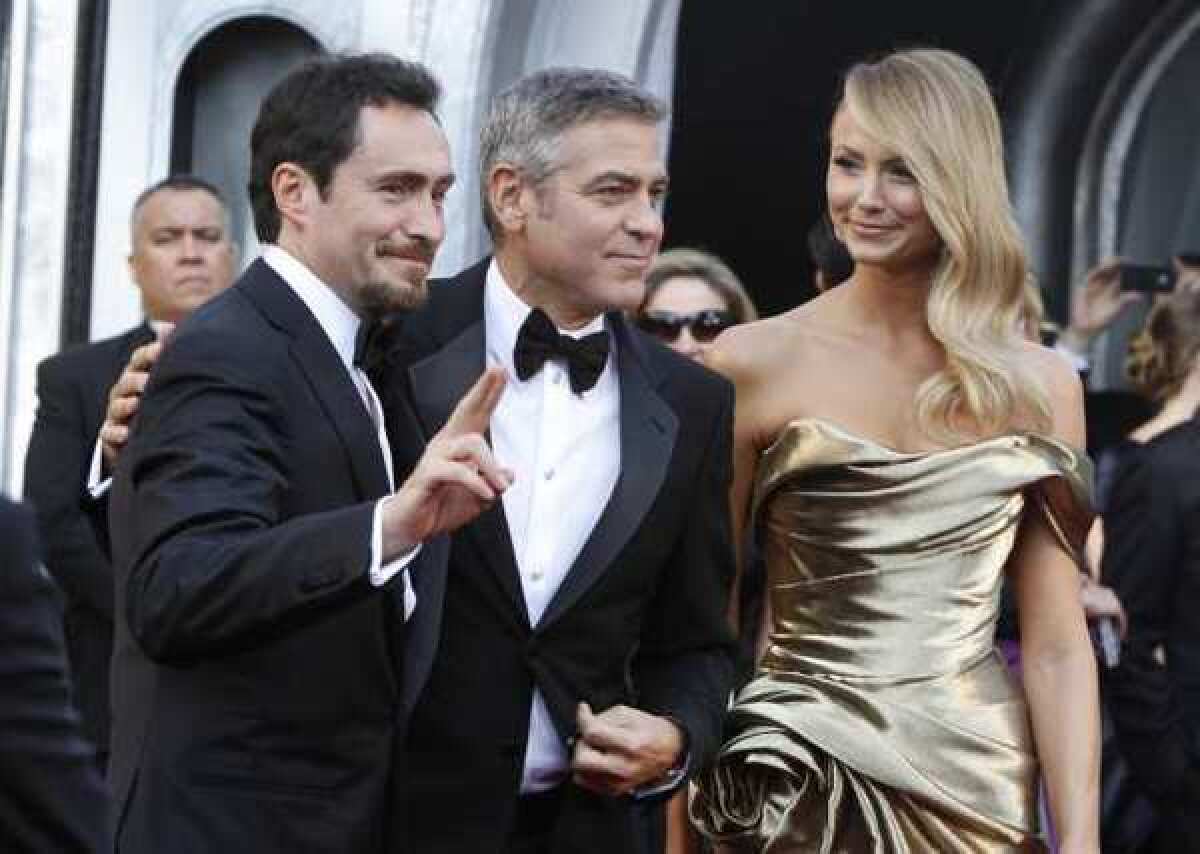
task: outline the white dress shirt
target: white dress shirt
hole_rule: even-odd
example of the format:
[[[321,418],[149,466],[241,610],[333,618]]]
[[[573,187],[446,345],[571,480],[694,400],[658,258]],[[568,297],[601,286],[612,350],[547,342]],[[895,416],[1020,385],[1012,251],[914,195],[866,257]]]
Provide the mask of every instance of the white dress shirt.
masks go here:
[[[375,428],[385,466],[390,491],[396,489],[390,448],[379,399],[365,373],[353,363],[356,338],[361,320],[340,298],[307,267],[284,249],[273,244],[263,248],[262,260],[284,280],[307,307],[329,339],[357,389]],[[367,569],[370,583],[377,587],[383,586],[399,572],[404,588],[404,605],[405,619],[411,614],[416,604],[416,597],[406,568],[418,552],[418,548],[385,564],[382,560],[382,507],[384,498],[375,504],[369,562]]]
[[[512,355],[519,330],[531,309],[508,287],[494,259],[487,272],[484,299],[485,335],[488,363],[502,365],[509,381],[490,423],[493,451],[499,463],[513,470],[517,477],[502,499],[531,626],[536,626],[596,524],[614,488],[620,467],[619,394],[615,347],[594,388],[577,395],[571,389],[565,364],[553,359],[525,382],[517,378]],[[534,691],[521,787],[523,793],[547,790],[566,780],[570,760],[566,746],[556,730],[540,691]],[[582,329],[561,332],[577,338],[605,329],[602,316]]]

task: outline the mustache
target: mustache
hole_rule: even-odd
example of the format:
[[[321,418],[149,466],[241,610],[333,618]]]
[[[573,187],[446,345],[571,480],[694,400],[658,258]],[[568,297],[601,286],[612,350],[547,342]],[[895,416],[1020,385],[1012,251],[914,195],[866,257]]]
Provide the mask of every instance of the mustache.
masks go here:
[[[391,257],[421,262],[427,265],[432,265],[436,252],[436,248],[431,241],[423,238],[413,238],[408,242],[403,244],[388,240],[380,241],[376,247],[376,254],[380,257]]]

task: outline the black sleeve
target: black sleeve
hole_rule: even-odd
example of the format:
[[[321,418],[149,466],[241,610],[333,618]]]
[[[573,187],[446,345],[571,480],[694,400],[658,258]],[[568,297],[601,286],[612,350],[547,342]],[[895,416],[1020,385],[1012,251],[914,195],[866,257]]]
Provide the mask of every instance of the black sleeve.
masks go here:
[[[732,439],[733,387],[722,383],[723,398],[717,412],[702,471],[694,485],[684,527],[650,609],[632,673],[641,705],[651,712],[674,719],[686,730],[692,772],[704,765],[719,746],[721,728],[733,679],[736,645],[726,618],[734,565],[728,497],[732,478]]]
[[[292,465],[325,465],[325,460],[303,459],[292,434],[307,427],[281,400],[282,375],[268,379],[270,355],[259,351],[249,360],[243,339],[208,328],[199,334],[175,338],[163,355],[143,402],[137,431],[118,466],[111,503],[114,544],[117,558],[128,560],[129,572],[123,591],[129,629],[152,659],[177,663],[246,649],[373,592],[367,577],[374,502],[363,502],[337,509],[287,517],[282,508]],[[247,362],[256,364],[257,379],[247,377]]]
[[[1144,790],[1154,796],[1172,798],[1189,772],[1187,735],[1167,670],[1155,654],[1165,641],[1171,615],[1176,574],[1181,571],[1185,526],[1196,522],[1183,516],[1178,490],[1180,474],[1157,447],[1142,447],[1129,450],[1115,470],[1105,516],[1105,547],[1101,577],[1113,588],[1128,614],[1129,628],[1119,666],[1104,675],[1105,698],[1116,725],[1121,750]]]
[[[52,583],[36,563],[32,517],[5,501],[0,504],[0,682],[0,840],[0,851],[95,852],[106,850],[107,797],[97,769],[94,750],[81,736],[78,716],[72,705],[61,627]]]
[[[74,604],[80,604],[112,620],[114,593],[112,568],[106,550],[102,548],[84,510],[82,500],[87,472],[97,436],[85,436],[88,420],[82,395],[61,366],[52,360],[41,363],[37,373],[38,410],[25,461],[24,495],[34,505],[49,571]]]

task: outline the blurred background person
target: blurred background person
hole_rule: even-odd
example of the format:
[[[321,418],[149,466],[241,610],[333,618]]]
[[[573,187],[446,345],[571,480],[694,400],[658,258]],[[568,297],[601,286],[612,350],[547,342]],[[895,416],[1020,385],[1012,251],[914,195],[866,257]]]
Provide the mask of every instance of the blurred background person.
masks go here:
[[[65,594],[64,627],[77,703],[84,721],[84,733],[96,746],[101,769],[107,761],[109,729],[109,668],[113,639],[114,578],[111,565],[84,513],[81,503],[110,389],[136,348],[154,342],[191,311],[231,284],[237,254],[229,237],[229,209],[214,186],[198,178],[181,174],[158,182],[142,192],[132,208],[128,267],[141,296],[145,322],[117,336],[71,349],[42,361],[37,370],[38,410],[26,457],[24,494],[36,510],[48,570]]]
[[[698,359],[706,347],[727,327],[758,319],[757,310],[742,283],[729,266],[717,256],[699,249],[675,248],[659,254],[647,274],[645,296],[635,318],[637,325],[679,353]],[[646,821],[650,823],[650,851],[664,850],[668,854],[684,854],[700,850],[699,838],[686,816],[687,793],[681,790],[667,804],[665,844],[662,840],[659,812],[646,810]],[[760,610],[744,602],[737,612],[743,616],[738,627],[739,647],[739,672],[744,671],[752,660],[754,630]],[[762,571],[741,573],[746,579],[739,592],[761,603]]]
[[[645,296],[635,318],[637,325],[676,351],[696,359],[724,328],[757,319],[758,313],[743,285],[731,269],[718,257],[700,249],[676,248],[660,253],[647,273]]]
[[[0,686],[0,848],[6,854],[44,854],[48,852],[86,853],[108,851],[106,824],[108,797],[93,761],[93,749],[80,734],[80,718],[72,705],[68,671],[64,654],[61,618],[53,584],[37,562],[37,544],[32,512],[0,497]]]
[[[1117,452],[1104,516],[1105,540],[1102,577],[1118,596],[1128,616],[1128,630],[1119,665],[1105,675],[1105,701],[1115,722],[1119,749],[1131,769],[1133,784],[1153,802],[1158,816],[1157,827],[1142,850],[1150,852],[1200,852],[1200,676],[1200,625],[1195,617],[1200,598],[1200,428],[1195,415],[1200,404],[1200,295],[1186,278],[1173,296],[1162,299],[1152,308],[1141,333],[1132,341],[1126,370],[1135,388],[1162,407],[1152,419],[1134,431]]]

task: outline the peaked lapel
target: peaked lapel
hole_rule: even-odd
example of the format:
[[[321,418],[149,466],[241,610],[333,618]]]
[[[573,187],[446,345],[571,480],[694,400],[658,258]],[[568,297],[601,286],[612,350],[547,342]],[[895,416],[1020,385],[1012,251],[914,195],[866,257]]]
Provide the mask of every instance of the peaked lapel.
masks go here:
[[[411,394],[418,415],[427,434],[431,436],[440,430],[459,401],[483,373],[486,359],[485,330],[483,316],[483,280],[481,275],[477,281],[456,281],[444,284],[442,288],[463,289],[455,297],[468,297],[469,325],[436,352],[412,364],[409,369]],[[492,507],[462,529],[461,535],[471,539],[496,577],[499,584],[526,625],[529,620],[515,558],[515,554],[502,501],[496,501]],[[474,289],[469,295],[465,289]]]
[[[551,601],[537,627],[541,632],[571,608],[604,573],[641,524],[665,478],[679,428],[678,417],[655,390],[659,380],[641,343],[637,341],[620,315],[610,314],[609,318],[617,344],[620,409],[620,473],[611,495],[596,525]]]
[[[351,464],[351,470],[360,493],[366,500],[388,494],[387,474],[376,429],[357,389],[328,336],[304,303],[284,280],[260,258],[252,264],[236,285],[273,324],[289,336],[291,354],[305,376],[339,438]]]

